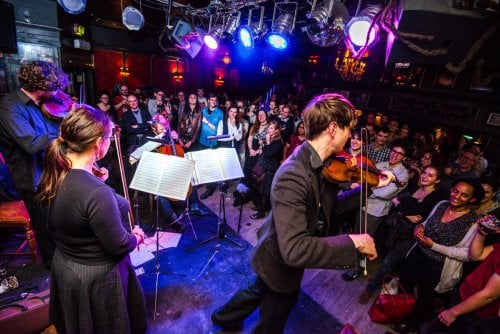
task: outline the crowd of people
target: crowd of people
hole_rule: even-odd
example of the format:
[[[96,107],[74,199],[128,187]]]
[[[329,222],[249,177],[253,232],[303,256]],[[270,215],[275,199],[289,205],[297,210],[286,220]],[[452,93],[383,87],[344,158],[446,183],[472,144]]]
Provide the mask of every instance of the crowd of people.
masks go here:
[[[150,97],[123,84],[118,86],[115,93],[99,92],[96,107],[74,104],[64,118],[51,117],[40,105],[68,85],[67,76],[52,64],[38,61],[22,64],[19,74],[20,89],[0,101],[0,147],[9,168],[13,188],[25,203],[32,220],[43,263],[51,270],[51,295],[50,318],[60,332],[73,332],[96,328],[106,332],[145,332],[146,314],[143,294],[127,255],[145,239],[141,227],[128,226],[129,203],[105,182],[117,173],[116,167],[106,157],[117,125],[122,129],[119,135],[129,177],[133,172],[133,166],[128,164],[128,155],[154,135],[177,145],[187,152],[222,147],[235,148],[244,174],[236,188],[233,205],[238,206],[253,200],[256,211],[250,219],[265,219],[251,260],[257,278],[212,314],[212,322],[224,328],[240,328],[245,318],[259,306],[261,315],[255,333],[281,333],[291,310],[296,303],[304,269],[352,267],[341,276],[347,281],[355,280],[378,254],[385,254],[382,264],[358,299],[361,304],[368,303],[380,287],[385,274],[397,275],[407,291],[417,291],[417,306],[407,321],[394,327],[397,332],[412,332],[419,326],[428,332],[449,330],[454,333],[479,322],[483,334],[498,325],[500,288],[498,240],[499,224],[498,178],[484,154],[481,144],[460,136],[453,150],[432,134],[390,117],[369,112],[360,116],[348,100],[338,94],[321,94],[311,100],[301,111],[290,95],[286,101],[272,95],[270,101],[247,102],[243,99],[204,93],[203,87],[187,95],[179,89],[174,96],[157,87]],[[376,180],[368,190],[360,177],[329,183],[321,172],[333,159],[360,171],[367,165],[376,172]],[[167,198],[158,198],[164,227],[179,221]],[[186,200],[190,213],[203,216],[209,213],[199,205],[198,190],[196,186]],[[459,297],[448,299],[453,305],[436,316],[435,301],[440,298],[445,300],[454,289]],[[217,184],[207,184],[200,198],[204,200],[214,193]],[[463,263],[484,259],[475,271]],[[488,230],[483,223],[486,214],[493,227]],[[366,192],[366,201],[360,203],[360,192]],[[107,282],[116,282],[110,291]]]

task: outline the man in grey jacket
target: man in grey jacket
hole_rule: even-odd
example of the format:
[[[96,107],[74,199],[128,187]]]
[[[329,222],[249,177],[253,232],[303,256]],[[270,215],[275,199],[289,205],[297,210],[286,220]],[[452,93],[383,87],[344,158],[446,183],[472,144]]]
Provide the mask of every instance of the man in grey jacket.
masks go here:
[[[225,328],[241,328],[243,322],[256,308],[260,306],[260,319],[253,333],[282,333],[289,315],[298,298],[303,273],[305,268],[325,268],[330,269],[356,265],[357,252],[367,255],[370,260],[377,256],[373,240],[368,234],[328,236],[326,234],[334,216],[359,204],[358,200],[359,189],[336,197],[339,190],[337,185],[326,181],[321,172],[327,159],[332,155],[342,150],[350,134],[350,130],[356,123],[355,111],[351,103],[338,94],[325,94],[315,97],[306,108],[304,119],[307,140],[278,170],[273,181],[271,193],[272,211],[259,232],[259,238],[252,257],[252,264],[257,276],[248,286],[238,291],[227,303],[212,314],[212,323]],[[389,172],[384,172],[385,177],[380,180],[380,187],[388,184],[395,176]]]

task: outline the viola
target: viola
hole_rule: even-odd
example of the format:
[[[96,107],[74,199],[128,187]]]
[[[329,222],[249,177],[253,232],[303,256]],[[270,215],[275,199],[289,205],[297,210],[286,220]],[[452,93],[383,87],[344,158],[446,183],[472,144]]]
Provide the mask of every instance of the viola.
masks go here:
[[[68,94],[61,91],[57,91],[53,97],[47,99],[42,102],[41,109],[45,116],[51,119],[59,121],[63,119],[72,108],[73,102]]]
[[[322,175],[330,182],[339,182],[354,181],[358,182],[362,179],[366,181],[370,187],[377,186],[379,182],[379,177],[384,175],[378,170],[370,159],[363,157],[357,161],[356,165],[351,164],[351,160],[347,159],[343,156],[336,156],[326,163],[326,164],[322,171]]]

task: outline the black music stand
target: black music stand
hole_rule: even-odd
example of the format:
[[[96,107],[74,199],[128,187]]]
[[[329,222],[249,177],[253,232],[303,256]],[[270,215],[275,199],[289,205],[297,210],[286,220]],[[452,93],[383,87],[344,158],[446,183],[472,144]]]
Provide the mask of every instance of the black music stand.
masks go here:
[[[158,290],[158,285],[160,272],[159,253],[159,235],[160,231],[159,224],[159,196],[163,196],[169,198],[173,198],[181,200],[186,200],[186,196],[192,175],[194,163],[186,159],[155,153],[145,151],[142,155],[129,188],[131,188],[152,194],[156,196],[156,237],[155,272],[156,276],[154,310],[153,321],[156,321]],[[174,187],[180,187],[179,191],[174,191]]]
[[[214,247],[214,251],[207,262],[198,275],[193,281],[197,281],[206,270],[217,254],[221,253],[221,242],[225,240],[233,244],[238,247],[242,247],[243,246],[227,235],[226,231],[227,223],[225,209],[225,199],[227,192],[227,183],[222,181],[218,182],[219,186],[220,193],[218,221],[217,226],[217,233],[213,236],[201,242],[200,241],[200,245],[215,240],[216,242]]]

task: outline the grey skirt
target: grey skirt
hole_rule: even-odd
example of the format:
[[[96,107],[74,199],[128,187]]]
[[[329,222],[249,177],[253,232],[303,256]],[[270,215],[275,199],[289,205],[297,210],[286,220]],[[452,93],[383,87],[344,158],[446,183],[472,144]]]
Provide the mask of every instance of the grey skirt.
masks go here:
[[[49,314],[50,320],[56,327],[59,333],[144,333],[146,329],[146,306],[143,292],[132,266],[128,254],[121,262],[93,266],[76,263],[64,257],[57,249],[52,260],[51,277],[51,284]]]

